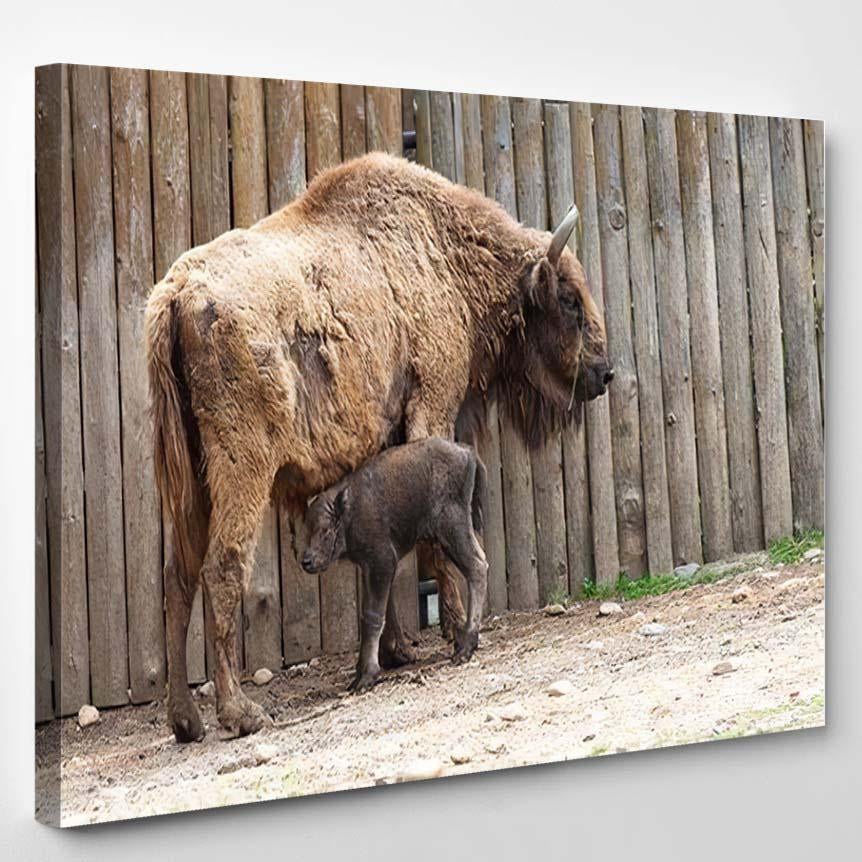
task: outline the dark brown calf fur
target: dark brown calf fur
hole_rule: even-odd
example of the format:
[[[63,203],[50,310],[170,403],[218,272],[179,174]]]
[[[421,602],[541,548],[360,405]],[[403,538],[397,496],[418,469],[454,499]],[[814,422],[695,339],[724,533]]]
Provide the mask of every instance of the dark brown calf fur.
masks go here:
[[[379,674],[378,648],[389,603],[388,598],[399,561],[420,542],[437,545],[465,576],[468,587],[467,623],[455,633],[454,663],[468,661],[478,645],[479,625],[486,592],[488,566],[476,532],[482,527],[481,498],[486,482],[484,467],[472,448],[436,437],[389,449],[369,461],[353,473],[316,497],[307,511],[308,541],[301,563],[308,573],[320,573],[338,559],[347,558],[359,566],[363,584],[361,643],[355,678],[349,687],[356,692],[372,687]]]

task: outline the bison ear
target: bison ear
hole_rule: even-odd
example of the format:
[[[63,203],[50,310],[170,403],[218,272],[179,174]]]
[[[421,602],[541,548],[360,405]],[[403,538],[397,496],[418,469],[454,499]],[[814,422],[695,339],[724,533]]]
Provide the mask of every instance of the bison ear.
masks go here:
[[[344,514],[348,495],[348,489],[345,487],[336,495],[333,506],[336,519],[340,520]]]
[[[554,268],[547,257],[542,257],[532,268],[528,276],[527,291],[527,297],[532,304],[547,310],[556,307],[558,300],[557,294],[558,288],[558,279]]]

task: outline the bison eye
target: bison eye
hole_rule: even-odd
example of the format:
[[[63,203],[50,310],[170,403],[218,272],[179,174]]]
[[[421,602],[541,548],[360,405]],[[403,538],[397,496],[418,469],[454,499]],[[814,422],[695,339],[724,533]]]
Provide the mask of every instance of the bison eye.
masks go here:
[[[564,294],[560,296],[560,304],[562,309],[567,313],[580,316],[580,304],[577,299],[569,294]]]

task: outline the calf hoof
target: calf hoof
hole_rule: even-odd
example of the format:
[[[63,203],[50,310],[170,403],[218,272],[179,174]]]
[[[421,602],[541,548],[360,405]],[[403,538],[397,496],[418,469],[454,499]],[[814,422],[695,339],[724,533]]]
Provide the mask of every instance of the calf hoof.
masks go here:
[[[178,704],[169,704],[168,709],[169,722],[177,742],[184,743],[197,742],[204,738],[205,730],[197,707],[189,699]]]
[[[462,631],[457,634],[455,638],[455,651],[452,658],[452,664],[459,665],[468,662],[472,657],[478,646],[478,631],[468,632]]]
[[[357,671],[356,675],[349,685],[348,689],[351,693],[356,694],[362,693],[368,691],[379,681],[379,670],[375,672],[363,672]]]
[[[243,694],[218,706],[217,712],[219,724],[234,737],[242,737],[255,733],[272,722],[262,707]]]
[[[381,667],[388,669],[394,669],[417,661],[417,653],[405,643],[397,643],[393,645],[385,645],[381,643],[379,650],[379,660]]]

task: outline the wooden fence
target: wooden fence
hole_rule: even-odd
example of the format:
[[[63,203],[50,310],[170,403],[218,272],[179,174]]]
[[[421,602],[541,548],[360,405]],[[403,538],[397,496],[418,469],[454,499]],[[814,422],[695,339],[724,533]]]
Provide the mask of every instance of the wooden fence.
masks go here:
[[[576,247],[605,318],[616,378],[609,395],[588,405],[585,423],[530,454],[495,407],[480,450],[489,470],[485,542],[490,564],[489,610],[536,608],[557,592],[577,593],[586,578],[611,583],[622,569],[633,575],[759,548],[796,528],[823,525],[823,355],[824,227],[823,127],[819,122],[316,83],[57,65],[36,71],[37,321],[36,356],[36,719],[72,714],[86,701],[102,706],[149,701],[163,694],[166,667],[161,567],[166,539],[153,477],[142,330],[144,306],[151,285],[180,253],[235,226],[246,226],[295,198],[318,171],[371,149],[402,153],[402,132],[415,132],[415,158],[451,179],[483,191],[526,224],[549,229],[575,199],[581,214]],[[246,668],[281,665],[352,647],[357,639],[355,578],[309,578],[295,564],[302,531],[285,513],[271,510],[264,526],[239,635]],[[202,681],[211,667],[199,599],[189,637],[190,682]],[[414,567],[399,579],[399,606],[416,626],[416,581]]]

